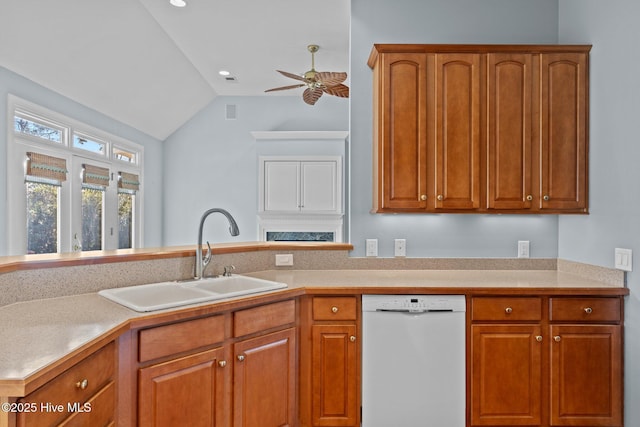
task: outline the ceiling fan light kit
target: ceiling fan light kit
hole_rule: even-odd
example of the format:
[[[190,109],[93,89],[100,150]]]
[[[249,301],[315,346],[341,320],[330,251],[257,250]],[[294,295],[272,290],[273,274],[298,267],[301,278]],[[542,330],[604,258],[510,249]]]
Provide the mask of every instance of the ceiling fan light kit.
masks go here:
[[[278,91],[306,87],[302,95],[304,102],[310,105],[314,105],[323,93],[339,97],[349,98],[349,87],[343,84],[347,77],[347,72],[319,72],[315,70],[315,54],[319,49],[318,45],[312,44],[307,46],[307,50],[311,53],[312,58],[311,69],[303,74],[299,75],[279,70],[275,70],[285,76],[303,82],[302,83],[269,89],[264,92]]]

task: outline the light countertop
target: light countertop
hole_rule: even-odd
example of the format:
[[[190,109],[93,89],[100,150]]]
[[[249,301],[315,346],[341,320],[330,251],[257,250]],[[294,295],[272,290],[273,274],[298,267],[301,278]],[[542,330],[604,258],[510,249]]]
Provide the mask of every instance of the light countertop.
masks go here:
[[[24,384],[55,367],[60,360],[86,347],[97,340],[111,334],[116,336],[129,328],[132,321],[144,323],[146,317],[179,310],[185,313],[207,306],[229,305],[229,301],[207,303],[150,313],[138,313],[110,301],[95,293],[14,303],[0,308],[0,345],[3,350],[0,354],[0,396],[18,396],[17,392],[24,389]],[[628,295],[628,289],[572,274],[557,271],[489,270],[271,270],[246,274],[250,276],[287,283],[288,289],[269,293],[275,295],[299,295],[303,292],[372,293],[440,293],[477,293],[496,288],[510,294],[514,292],[560,294],[564,292],[600,295]],[[249,297],[238,297],[235,302],[242,301]]]

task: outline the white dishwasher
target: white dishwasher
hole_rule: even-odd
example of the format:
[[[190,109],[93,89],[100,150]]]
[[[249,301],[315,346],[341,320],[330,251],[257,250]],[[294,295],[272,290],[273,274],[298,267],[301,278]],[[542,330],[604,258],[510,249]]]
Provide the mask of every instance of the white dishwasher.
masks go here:
[[[466,419],[465,352],[465,297],[461,295],[362,295],[362,427],[464,427]]]

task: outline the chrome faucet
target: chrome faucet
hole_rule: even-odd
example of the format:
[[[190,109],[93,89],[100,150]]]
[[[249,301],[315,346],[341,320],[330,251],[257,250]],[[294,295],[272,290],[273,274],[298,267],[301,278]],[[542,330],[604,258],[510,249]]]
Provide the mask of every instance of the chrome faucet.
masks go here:
[[[194,274],[194,279],[198,280],[203,278],[204,270],[210,262],[212,258],[211,246],[207,240],[207,252],[204,257],[202,253],[202,240],[203,228],[205,220],[209,215],[215,212],[221,213],[226,217],[230,224],[229,231],[232,236],[239,236],[239,230],[236,222],[229,212],[220,208],[213,208],[208,210],[202,215],[199,226],[198,235],[198,239],[196,251],[195,269]]]

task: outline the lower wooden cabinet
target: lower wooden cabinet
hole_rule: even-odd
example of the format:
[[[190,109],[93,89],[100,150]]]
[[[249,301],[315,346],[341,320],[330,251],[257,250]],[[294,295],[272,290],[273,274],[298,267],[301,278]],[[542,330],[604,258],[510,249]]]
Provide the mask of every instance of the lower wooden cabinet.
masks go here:
[[[360,427],[360,346],[358,337],[359,297],[351,296],[319,296],[304,298],[301,305],[301,326],[303,339],[300,344],[301,371],[300,382],[301,427]]]
[[[223,426],[225,409],[224,390],[225,361],[222,348],[217,348],[147,367],[139,370],[138,396],[139,426],[169,427],[184,425],[195,427]]]
[[[286,300],[221,314],[151,327],[138,331],[137,369],[137,422],[129,424],[141,427],[167,427],[180,426],[199,427],[276,427],[295,426],[297,422],[297,355],[296,300]]]
[[[238,342],[234,346],[233,414],[233,427],[282,427],[295,426],[297,413],[296,384],[296,331],[294,327],[285,330]]]
[[[17,427],[66,426],[106,426],[114,423],[116,411],[116,344],[112,342],[93,353],[66,371],[33,392],[16,402],[30,409],[16,413],[16,423]]]
[[[622,427],[623,384],[622,301],[619,297],[586,298],[560,297],[473,297],[471,303],[470,348],[469,355],[470,379],[470,426],[539,426]]]

